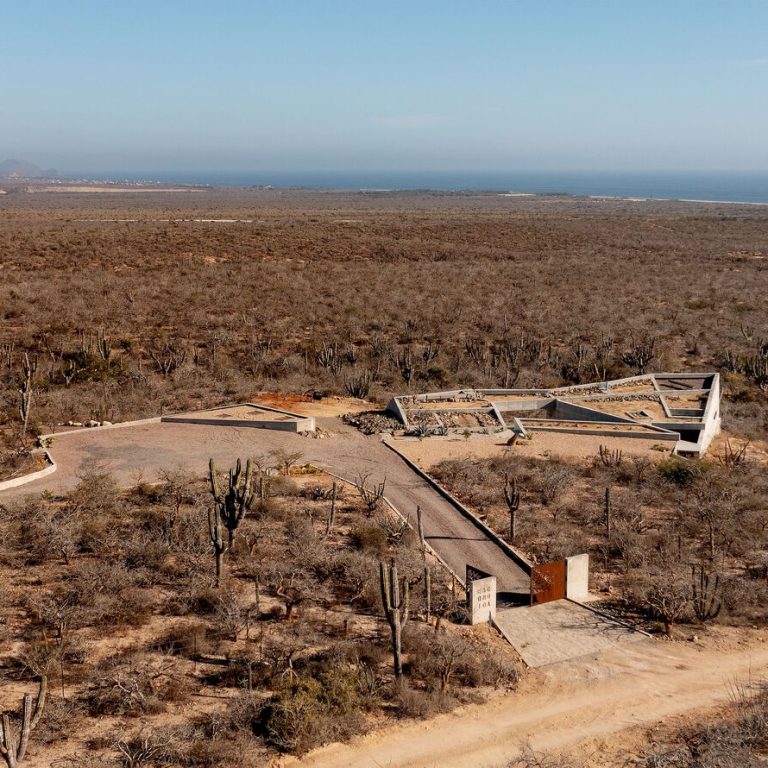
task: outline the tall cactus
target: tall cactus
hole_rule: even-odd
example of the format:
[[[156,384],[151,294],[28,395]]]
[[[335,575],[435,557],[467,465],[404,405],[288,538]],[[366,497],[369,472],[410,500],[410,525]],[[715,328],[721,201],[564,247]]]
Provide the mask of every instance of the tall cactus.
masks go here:
[[[329,537],[333,528],[335,520],[337,496],[337,484],[334,480],[332,487],[331,496],[331,504],[326,523],[325,538]]]
[[[229,470],[228,488],[226,492],[221,494],[214,460],[211,458],[209,462],[209,475],[211,490],[215,505],[218,511],[218,517],[228,531],[228,548],[232,548],[235,532],[247,511],[252,507],[254,500],[254,494],[252,488],[253,465],[251,459],[247,459],[244,481],[240,485],[240,479],[242,472],[241,460],[238,459],[234,470]]]
[[[19,385],[19,413],[22,423],[22,439],[26,434],[31,411],[34,389],[34,379],[37,368],[37,359],[30,360],[29,355],[25,353],[22,361],[23,377]]]
[[[104,335],[103,331],[99,331],[96,340],[96,347],[101,358],[105,362],[109,361],[111,354],[110,340]]]
[[[215,562],[215,585],[217,589],[220,585],[221,581],[223,555],[226,548],[223,537],[222,523],[220,515],[219,504],[214,503],[213,507],[208,509],[208,519],[209,539],[214,550]]]
[[[510,543],[515,545],[516,532],[517,512],[519,508],[520,500],[520,494],[518,490],[516,477],[510,480],[509,477],[505,477],[505,481],[503,491],[504,499],[507,506],[510,518],[509,533]]]
[[[380,580],[382,604],[391,632],[394,663],[394,671],[396,678],[400,679],[403,673],[402,664],[402,632],[407,623],[409,616],[409,586],[407,580],[403,578],[401,597],[396,564],[393,559],[389,567],[385,562],[380,562]]]
[[[24,694],[21,710],[21,728],[18,740],[14,735],[9,716],[5,713],[0,720],[0,753],[8,768],[19,768],[22,764],[29,741],[30,735],[37,725],[44,711],[47,689],[47,677],[42,675],[39,685],[36,702],[33,709],[31,693]]]
[[[694,613],[699,621],[705,622],[714,619],[719,615],[722,605],[718,595],[720,583],[718,574],[712,580],[709,574],[705,573],[704,566],[692,567],[692,588],[693,598],[692,602]]]

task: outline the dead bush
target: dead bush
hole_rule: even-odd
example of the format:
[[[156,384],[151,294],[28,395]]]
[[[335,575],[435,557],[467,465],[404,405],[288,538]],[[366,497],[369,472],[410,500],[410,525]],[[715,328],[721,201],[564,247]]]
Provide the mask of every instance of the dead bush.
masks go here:
[[[75,730],[75,726],[85,713],[85,709],[82,703],[75,699],[64,699],[60,697],[49,698],[46,704],[43,715],[34,732],[36,742],[47,745],[70,739]]]
[[[86,689],[85,700],[90,716],[112,715],[135,716],[162,712],[166,701],[183,701],[190,695],[192,688],[190,681],[177,671],[172,660],[166,658],[158,659],[135,654],[107,658],[100,664],[89,681]]]
[[[209,629],[205,624],[181,622],[172,626],[159,637],[151,641],[148,648],[170,656],[181,656],[193,659],[197,654],[204,654],[210,651],[210,643],[208,639]]]
[[[426,691],[413,688],[406,682],[401,684],[394,694],[392,700],[397,715],[404,718],[423,719],[431,717],[441,713],[448,712],[456,706],[456,700],[449,696],[433,690]]]

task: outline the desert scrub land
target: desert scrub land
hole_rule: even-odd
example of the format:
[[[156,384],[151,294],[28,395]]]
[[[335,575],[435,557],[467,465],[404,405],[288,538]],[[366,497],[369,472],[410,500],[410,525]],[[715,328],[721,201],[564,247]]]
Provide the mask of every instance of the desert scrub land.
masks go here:
[[[517,455],[447,461],[430,471],[491,525],[536,561],[589,551],[604,606],[676,638],[705,633],[712,622],[764,627],[768,605],[766,559],[766,443],[768,378],[766,238],[768,211],[763,207],[461,195],[212,190],[190,194],[119,196],[11,193],[0,199],[0,480],[36,468],[35,438],[69,422],[118,421],[251,399],[256,392],[338,394],[382,404],[394,393],[464,386],[542,387],[598,381],[651,370],[720,371],[723,375],[724,440],[705,461],[634,457],[537,461]],[[348,486],[338,487],[336,516],[328,532],[332,479],[275,455],[256,467],[265,487],[236,532],[217,588],[208,518],[212,500],[204,479],[176,473],[122,490],[95,465],[72,494],[10,503],[0,516],[0,635],[3,710],[17,712],[25,694],[47,679],[48,705],[32,736],[27,764],[88,766],[91,759],[119,765],[253,765],[409,717],[423,717],[516,685],[519,675],[516,653],[486,629],[462,625],[461,597],[432,562],[432,607],[424,604],[424,559],[415,534]],[[404,681],[396,680],[389,628],[383,618],[379,568],[393,559],[410,589],[410,618],[403,635]]]
[[[7,506],[0,517],[0,542],[2,710],[18,712],[23,692],[34,692],[43,676],[47,682],[47,704],[32,736],[26,765],[232,765],[258,765],[281,752],[300,754],[327,741],[339,741],[400,718],[421,718],[514,686],[521,666],[514,651],[486,628],[463,626],[462,596],[422,550],[410,527],[379,503],[301,463],[297,455],[262,456],[254,470],[255,500],[234,532],[232,547],[224,550],[221,577],[218,581],[207,515],[213,500],[208,486],[176,470],[121,492],[109,475],[93,471],[67,497],[30,497]],[[394,677],[390,630],[383,618],[379,564],[397,565],[402,600],[409,589],[408,619],[402,637],[403,678]],[[431,601],[427,603],[425,572],[429,570]],[[223,472],[216,471],[223,491],[228,486]]]
[[[710,621],[765,627],[768,620],[768,476],[763,455],[753,459],[729,442],[721,442],[708,459],[692,460],[671,456],[654,461],[644,456],[625,457],[620,451],[602,452],[590,461],[528,458],[508,452],[495,458],[448,459],[432,467],[430,473],[500,534],[535,562],[549,562],[580,552],[590,552],[592,590],[601,594],[607,609],[625,614],[649,628],[672,634],[674,624],[683,623],[680,635],[695,633]]]
[[[0,199],[0,389],[5,454],[24,452],[35,433],[52,431],[66,421],[117,421],[240,400],[259,390],[323,391],[384,400],[394,393],[462,386],[547,386],[599,380],[650,370],[718,370],[724,373],[727,427],[755,440],[765,438],[768,378],[766,237],[768,212],[764,207],[537,198],[523,200],[492,195],[392,194],[246,190],[213,190],[133,197],[15,192]],[[34,395],[26,418],[19,411],[26,353],[34,370],[28,384]],[[20,471],[13,456],[0,469],[6,477]]]

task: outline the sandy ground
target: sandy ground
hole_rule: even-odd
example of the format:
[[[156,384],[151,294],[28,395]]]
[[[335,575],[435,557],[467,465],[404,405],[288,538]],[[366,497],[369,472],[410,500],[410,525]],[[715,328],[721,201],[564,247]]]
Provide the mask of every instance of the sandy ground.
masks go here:
[[[318,418],[337,417],[349,413],[375,409],[375,405],[366,401],[354,398],[328,397],[321,400],[315,400],[306,396],[274,392],[265,392],[254,396],[250,401],[271,407],[287,410],[299,414]]]
[[[280,766],[302,765],[311,768],[482,768],[499,768],[520,754],[521,746],[527,742],[538,752],[571,750],[588,741],[607,743],[627,731],[728,702],[735,681],[763,681],[768,673],[768,642],[764,634],[750,646],[727,652],[684,642],[651,641],[627,645],[604,655],[599,662],[570,663],[552,668],[546,685],[535,691],[524,690],[486,704],[469,706],[426,722],[410,723],[381,730],[345,745],[333,744],[316,751],[302,759],[284,758],[274,763]]]
[[[605,445],[611,450],[619,449],[626,455],[645,456],[652,460],[657,460],[669,454],[673,444],[639,438],[616,438],[604,436],[578,435],[563,433],[532,433],[532,440],[520,440],[513,446],[505,445],[512,432],[507,431],[492,435],[474,436],[468,439],[458,436],[436,437],[425,439],[407,437],[390,439],[392,443],[409,458],[425,470],[444,460],[466,458],[491,458],[499,456],[523,456],[537,458],[559,457],[569,459],[597,458],[600,445]],[[664,450],[659,450],[653,446],[661,446]]]
[[[714,438],[708,450],[708,457],[715,459],[722,459],[726,451],[726,447],[729,442],[733,451],[737,451],[744,445],[745,441],[734,437],[725,432],[722,432]],[[762,440],[748,442],[745,456],[749,460],[763,464],[768,463],[768,441]]]

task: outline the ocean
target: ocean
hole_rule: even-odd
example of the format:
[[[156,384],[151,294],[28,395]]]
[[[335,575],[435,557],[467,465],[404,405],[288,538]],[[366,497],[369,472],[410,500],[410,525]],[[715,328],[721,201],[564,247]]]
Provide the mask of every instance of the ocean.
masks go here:
[[[204,184],[216,186],[270,186],[284,188],[375,190],[487,191],[504,193],[589,196],[754,203],[768,204],[768,171],[740,172],[477,172],[404,172],[381,171],[319,172],[314,171],[172,172],[150,171],[135,173],[117,171],[109,174],[89,173],[66,174],[71,177],[107,180],[155,181],[178,184]]]

